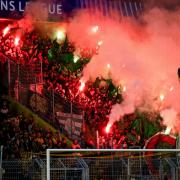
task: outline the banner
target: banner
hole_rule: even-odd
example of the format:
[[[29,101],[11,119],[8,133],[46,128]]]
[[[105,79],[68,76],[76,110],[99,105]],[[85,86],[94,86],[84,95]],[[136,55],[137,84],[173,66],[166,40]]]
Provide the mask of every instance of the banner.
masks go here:
[[[75,136],[76,137],[80,137],[82,129],[83,116],[82,115],[72,114],[68,113],[56,112],[56,117],[59,123],[67,133],[73,137]]]
[[[42,0],[0,0],[0,18],[2,18],[19,19],[23,17],[26,7],[31,7],[32,4],[36,5],[36,8],[35,12],[36,14],[43,11],[47,13],[48,13],[48,20],[58,21],[67,17],[71,15],[74,10],[78,8],[81,9],[88,9],[92,12],[101,11],[104,16],[108,16],[110,17],[114,16],[114,12],[119,12],[117,13],[120,17],[125,16],[138,16],[136,15],[143,11],[143,5],[142,1],[136,0],[46,0],[48,1]]]
[[[49,110],[49,103],[47,99],[39,94],[35,93],[30,91],[29,98],[29,105],[32,110],[37,113],[39,113],[45,116],[46,115],[48,114]]]
[[[39,83],[35,84],[30,84],[30,91],[32,91],[33,92],[41,95],[43,90],[43,83]]]
[[[0,17],[3,18],[18,19],[22,18],[25,11],[26,7],[32,5],[33,3],[38,6],[39,11],[46,11],[48,14],[48,18],[53,20],[54,18],[58,18],[62,17],[68,13],[71,13],[73,9],[75,9],[77,4],[76,1],[77,0],[67,0],[69,1],[63,0],[55,0],[43,1],[17,0],[0,0]]]

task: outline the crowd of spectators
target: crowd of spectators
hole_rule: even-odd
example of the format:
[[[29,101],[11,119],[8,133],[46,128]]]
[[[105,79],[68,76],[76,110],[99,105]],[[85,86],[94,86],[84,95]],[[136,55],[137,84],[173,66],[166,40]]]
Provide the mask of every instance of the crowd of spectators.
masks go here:
[[[112,127],[112,131],[107,134],[101,135],[99,138],[99,148],[102,149],[107,149],[105,148],[112,149],[124,149],[137,146],[141,147],[140,140],[140,136],[136,133],[134,129],[129,128],[128,125],[130,124],[129,122],[125,122],[125,126],[123,128],[119,129],[118,127],[118,123],[115,123]]]
[[[53,90],[66,100],[69,101],[74,102],[80,106],[85,113],[85,122],[93,134],[98,130],[100,134],[99,143],[99,148],[121,148],[121,147],[125,148],[129,145],[134,145],[139,144],[135,141],[129,141],[127,137],[127,133],[131,133],[126,126],[126,131],[120,131],[118,126],[114,125],[113,134],[106,134],[101,130],[106,127],[111,109],[113,104],[122,102],[121,90],[113,86],[113,84],[110,79],[108,80],[102,79],[101,77],[97,78],[95,82],[87,82],[83,91],[78,90],[81,84],[80,80],[82,76],[83,67],[87,64],[89,60],[87,60],[91,55],[82,51],[84,59],[81,59],[80,67],[72,71],[69,67],[74,63],[61,61],[62,59],[56,61],[48,59],[50,49],[54,52],[56,48],[61,49],[56,52],[56,55],[68,53],[72,53],[76,50],[71,43],[67,42],[66,47],[62,47],[63,45],[51,40],[47,35],[43,35],[36,31],[31,32],[23,32],[22,35],[17,44],[14,43],[15,35],[8,32],[5,36],[2,32],[0,36],[0,52],[21,64],[32,64],[37,61],[43,62],[43,72],[44,86],[49,90]],[[3,119],[1,128],[1,132],[0,136],[8,152],[13,150],[13,152],[7,154],[12,154],[17,158],[19,155],[20,149],[28,150],[32,149],[35,153],[52,147],[62,148],[66,147],[65,140],[59,139],[54,140],[52,133],[37,126],[34,122],[33,118],[29,119],[26,119],[22,116],[7,118],[8,110],[5,105],[2,105],[1,111]],[[86,139],[78,146],[76,141],[74,147],[92,147],[92,148],[96,147],[97,143],[91,139]],[[11,31],[16,31],[16,29],[12,29]],[[3,137],[5,133],[7,137]],[[114,89],[112,94],[112,88]],[[136,133],[134,137],[137,137]]]
[[[21,158],[21,153],[25,152],[29,152],[38,153],[42,152],[44,153],[47,148],[67,148],[69,147],[67,143],[65,138],[61,136],[60,132],[53,132],[49,127],[45,128],[37,124],[34,120],[33,116],[32,116],[28,118],[23,115],[14,115],[14,111],[13,113],[9,108],[9,104],[7,99],[2,98],[0,102],[1,102],[0,113],[1,117],[0,124],[0,143],[3,147],[3,151],[4,159],[8,159]]]

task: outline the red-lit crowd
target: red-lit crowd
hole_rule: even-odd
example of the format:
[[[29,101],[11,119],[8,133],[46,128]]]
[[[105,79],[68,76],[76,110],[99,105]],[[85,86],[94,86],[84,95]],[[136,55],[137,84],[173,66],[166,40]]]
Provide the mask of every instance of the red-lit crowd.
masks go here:
[[[111,81],[109,84],[103,79],[97,78],[95,82],[87,82],[83,91],[78,90],[81,84],[80,79],[82,76],[82,71],[86,63],[82,64],[81,67],[74,71],[70,71],[62,62],[51,61],[48,59],[49,49],[56,45],[56,42],[51,40],[48,36],[42,35],[35,31],[30,32],[25,32],[16,45],[14,42],[14,35],[8,34],[4,35],[0,34],[0,52],[15,61],[22,64],[30,64],[37,61],[41,61],[43,65],[43,73],[44,85],[49,90],[54,89],[56,93],[68,101],[74,102],[84,110],[85,121],[89,134],[94,134],[99,130],[99,142],[98,146],[101,148],[125,148],[139,144],[139,138],[135,131],[129,128],[129,122],[124,123],[124,128],[120,130],[118,123],[114,124],[112,131],[112,134],[105,134],[104,130],[107,124],[111,108],[113,104],[122,102],[121,94],[117,91],[111,95]],[[39,127],[34,123],[33,118],[27,119],[23,117],[16,116],[12,118],[6,117],[6,113],[4,113],[0,134],[0,138],[8,152],[12,149],[15,151],[10,154],[17,154],[14,156],[19,156],[18,154],[20,149],[29,150],[36,152],[52,147],[65,148],[66,144],[65,139],[58,139],[58,137],[54,143],[53,139],[53,135],[45,130]],[[73,143],[72,148],[96,148],[97,146],[96,138],[89,137],[85,131],[82,136],[81,142],[78,143],[76,139]],[[69,42],[65,51],[74,51],[71,44]],[[1,101],[2,107],[2,111],[6,112],[7,110]],[[134,140],[128,138],[128,134],[133,134]],[[7,137],[3,137],[5,133]],[[39,76],[39,73],[34,75]],[[102,80],[105,85],[102,85]]]

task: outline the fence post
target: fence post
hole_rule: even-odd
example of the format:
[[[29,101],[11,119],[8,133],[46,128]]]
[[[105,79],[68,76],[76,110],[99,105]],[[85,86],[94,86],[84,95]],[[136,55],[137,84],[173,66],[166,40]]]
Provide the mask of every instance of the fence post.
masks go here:
[[[98,150],[100,146],[99,145],[99,132],[100,131],[96,130],[96,142],[97,148]]]
[[[43,83],[43,66],[42,57],[40,62],[41,64],[41,68],[40,66],[41,70],[40,69],[41,72],[41,83]]]
[[[20,66],[19,68],[20,64],[19,60],[18,58],[17,69],[17,81],[15,85],[16,87],[16,100],[19,101],[19,85],[20,77],[19,79],[20,71]]]
[[[8,58],[8,95],[11,96],[11,72],[10,74],[11,70],[10,61]]]
[[[38,109],[37,104],[37,81],[35,76],[35,111],[37,112]]]
[[[53,88],[52,91],[52,113],[53,123],[54,125],[55,119],[55,93]]]
[[[2,164],[3,156],[3,146],[1,144],[0,151],[0,168],[2,168]]]
[[[180,136],[177,136],[176,145],[176,149],[180,149]],[[180,152],[178,152],[177,155],[177,161],[179,167],[180,165]]]
[[[83,116],[82,119],[82,131],[84,134],[86,130],[85,123],[85,113],[83,109],[82,116]]]
[[[46,180],[50,180],[50,150],[48,149],[46,149]]]
[[[71,139],[72,137],[72,133],[73,135],[72,129],[72,124],[73,126],[72,122],[73,112],[73,105],[71,100],[70,108],[71,120]]]
[[[41,169],[41,180],[46,180],[45,176],[46,172],[46,167],[44,165]]]
[[[3,146],[1,146],[0,149],[0,180],[2,180],[3,170],[2,166],[3,154]]]
[[[159,173],[159,179],[162,180],[163,180],[163,176],[164,172],[163,171],[163,166],[162,157],[161,155],[160,160]]]
[[[130,158],[128,157],[127,170],[127,176],[128,180],[130,180],[130,173],[131,175],[130,168],[131,170],[130,163]]]

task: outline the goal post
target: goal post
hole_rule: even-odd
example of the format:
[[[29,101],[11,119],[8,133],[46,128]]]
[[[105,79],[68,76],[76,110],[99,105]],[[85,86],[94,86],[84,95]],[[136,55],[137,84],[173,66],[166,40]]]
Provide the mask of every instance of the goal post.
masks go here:
[[[115,176],[123,176],[124,178],[138,176],[144,171],[143,167],[147,167],[152,169],[151,175],[153,176],[153,167],[148,167],[153,165],[155,160],[161,163],[159,159],[165,160],[170,157],[173,158],[177,158],[176,155],[180,153],[180,149],[46,149],[46,180],[54,180],[58,176],[57,180],[62,178],[66,180],[66,177],[72,177],[72,178],[76,175],[77,179],[87,180],[94,178],[93,166],[100,168],[102,172],[103,170],[107,175],[109,178],[112,174],[112,179],[116,179]],[[163,176],[166,172],[165,173],[162,167],[161,169],[158,169],[158,176]],[[168,165],[170,170],[175,167],[171,167],[171,161]],[[152,157],[153,155],[155,158],[155,153],[158,158],[154,160]],[[136,168],[138,172],[136,173],[133,172]],[[174,176],[178,173],[171,175]],[[117,170],[118,167],[121,170]],[[121,175],[118,171],[121,171]],[[105,171],[108,169],[108,172]],[[123,170],[127,172],[122,172],[123,171]],[[146,174],[149,176],[149,173]]]

